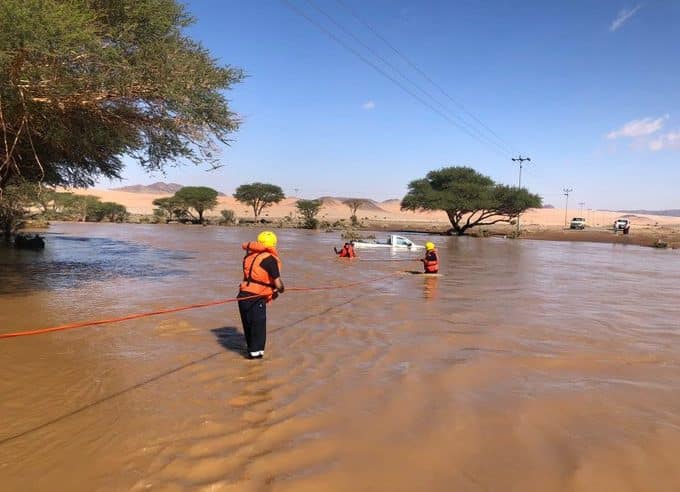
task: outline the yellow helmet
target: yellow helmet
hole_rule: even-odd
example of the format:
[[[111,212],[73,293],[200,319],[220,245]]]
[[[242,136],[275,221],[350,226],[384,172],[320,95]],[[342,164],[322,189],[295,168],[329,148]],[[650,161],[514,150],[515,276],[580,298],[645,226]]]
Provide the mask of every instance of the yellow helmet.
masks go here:
[[[277,237],[274,232],[268,231],[262,231],[257,237],[257,242],[261,244],[267,248],[275,248],[277,244]]]
[[[434,243],[428,241],[427,243],[426,241],[425,247],[427,251],[434,250],[435,248],[435,247]]]

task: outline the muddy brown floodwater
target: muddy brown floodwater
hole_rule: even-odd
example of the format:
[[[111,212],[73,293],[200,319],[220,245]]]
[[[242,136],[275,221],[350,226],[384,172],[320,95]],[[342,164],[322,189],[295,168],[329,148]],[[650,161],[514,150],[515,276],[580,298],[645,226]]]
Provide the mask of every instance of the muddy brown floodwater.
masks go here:
[[[269,308],[269,333],[266,360],[246,361],[237,309],[234,304],[52,334],[0,340],[0,490],[5,491],[297,491],[680,491],[680,256],[675,252],[602,244],[437,238],[444,276],[432,278],[404,274],[342,290],[285,294]],[[51,227],[45,252],[0,250],[0,334],[234,296],[240,274],[241,242],[252,238],[255,230],[208,227],[62,224]],[[337,235],[299,231],[278,232],[287,286],[310,287],[372,279],[399,270],[418,268],[418,263],[338,260],[330,251],[341,242]],[[360,252],[362,259],[390,259],[389,252]]]

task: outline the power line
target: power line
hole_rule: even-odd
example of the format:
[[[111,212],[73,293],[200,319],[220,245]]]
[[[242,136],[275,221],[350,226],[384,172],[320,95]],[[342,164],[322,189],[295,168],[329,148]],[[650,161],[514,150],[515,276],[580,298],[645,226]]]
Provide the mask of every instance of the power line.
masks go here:
[[[294,5],[288,0],[281,0],[282,3],[295,13],[305,19],[316,27],[342,47],[350,52],[396,85],[405,92],[422,104],[445,119],[450,123],[491,150],[498,152],[501,156],[505,157],[505,154],[500,153],[495,147],[488,147],[488,144],[472,133],[466,128],[462,126],[443,112],[405,86],[398,80],[363,55],[358,51],[346,43],[332,32],[327,29]]]
[[[452,102],[461,110],[473,119],[491,134],[511,153],[515,152],[510,144],[508,143],[474,114],[465,108],[465,106],[452,97],[441,85],[436,82],[423,70],[399,50],[365,20],[352,8],[342,0],[336,0],[336,2],[346,9],[351,15],[368,29],[408,64],[412,68],[416,71],[433,86],[439,90],[442,94]]]
[[[518,190],[521,190],[522,173],[523,163],[526,162],[531,162],[531,157],[523,157],[520,153],[517,158],[512,158],[512,161],[519,162],[519,173]],[[516,230],[518,236],[520,232],[520,214],[517,214]]]
[[[563,193],[566,198],[565,199],[565,228],[567,225],[568,203],[569,195],[570,193],[574,191],[572,188],[563,188]]]
[[[506,148],[495,141],[464,119],[452,111],[445,105],[419,84],[412,79],[368,44],[339,22],[330,14],[322,8],[313,0],[305,0],[311,7],[329,20],[330,22],[364,48],[380,61],[426,97],[430,99],[459,122],[458,123],[463,125],[471,131],[475,133],[480,139],[484,139],[488,143],[495,146],[504,153],[510,151]]]

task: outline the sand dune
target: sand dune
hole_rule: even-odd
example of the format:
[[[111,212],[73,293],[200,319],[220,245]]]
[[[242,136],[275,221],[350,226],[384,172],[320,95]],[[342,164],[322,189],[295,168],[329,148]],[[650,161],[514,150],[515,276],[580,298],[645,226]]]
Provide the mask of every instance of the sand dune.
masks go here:
[[[383,202],[374,202],[368,208],[363,207],[358,210],[357,214],[360,219],[395,222],[427,222],[444,226],[449,223],[445,212],[418,212],[400,211],[400,200],[388,200]],[[167,194],[133,193],[118,190],[94,189],[73,190],[77,193],[98,196],[105,201],[114,201],[125,205],[132,214],[153,214],[153,207],[152,203],[154,199],[171,195]],[[531,209],[521,216],[521,223],[526,226],[553,227],[565,226],[565,209],[552,209]],[[609,226],[618,218],[626,214],[608,211],[590,211],[568,210],[567,221],[576,216],[585,217],[588,224],[597,227]],[[319,218],[323,220],[335,221],[341,219],[349,219],[350,209],[336,197],[325,197]],[[637,214],[629,216],[632,225],[638,227],[672,225],[680,225],[680,217],[661,216]],[[296,197],[290,197],[277,204],[265,209],[263,213],[264,217],[278,219],[297,216]],[[253,212],[251,208],[238,202],[232,196],[222,196],[218,198],[219,205],[208,216],[218,216],[220,211],[226,209],[233,210],[238,217],[253,218]]]

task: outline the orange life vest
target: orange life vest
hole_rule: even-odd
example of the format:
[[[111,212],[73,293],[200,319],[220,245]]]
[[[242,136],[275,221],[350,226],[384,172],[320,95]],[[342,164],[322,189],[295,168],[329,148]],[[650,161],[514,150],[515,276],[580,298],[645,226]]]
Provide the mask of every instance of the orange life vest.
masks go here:
[[[427,252],[424,260],[423,260],[425,271],[425,273],[438,273],[438,258],[437,254],[436,249],[434,249]],[[430,253],[434,254],[435,260],[427,260]]]
[[[343,257],[352,258],[356,257],[356,254],[351,243],[349,243],[344,245],[339,255],[339,257]]]
[[[242,243],[242,247],[246,252],[243,261],[243,279],[240,285],[240,290],[257,295],[265,296],[268,302],[272,300],[275,286],[267,271],[261,267],[262,261],[271,256],[276,260],[280,271],[281,267],[281,261],[275,248],[266,248],[262,244],[255,242]]]

